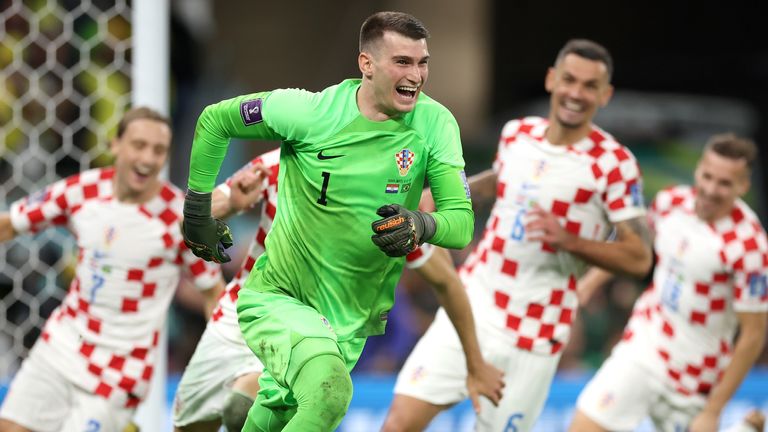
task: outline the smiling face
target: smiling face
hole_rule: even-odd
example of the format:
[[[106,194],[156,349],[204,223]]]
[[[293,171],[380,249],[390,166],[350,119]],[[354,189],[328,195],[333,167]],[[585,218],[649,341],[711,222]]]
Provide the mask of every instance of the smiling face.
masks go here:
[[[749,169],[745,160],[725,157],[711,150],[705,150],[695,170],[695,210],[698,217],[707,222],[712,222],[730,213],[737,198],[747,193],[750,186]]]
[[[546,90],[550,93],[550,124],[567,129],[588,129],[598,108],[605,106],[609,101],[614,90],[609,81],[609,73],[605,63],[579,56],[573,52],[565,56],[553,67],[549,69],[545,83]]]
[[[413,39],[393,31],[386,31],[379,40],[373,44],[371,49],[360,53],[358,60],[363,77],[363,82],[358,98],[358,104],[362,113],[370,119],[379,120],[390,118],[414,109],[418,97],[428,77],[428,64],[429,56],[426,39]]]
[[[169,152],[171,140],[171,129],[165,122],[144,118],[137,118],[129,122],[121,136],[114,138],[111,144],[111,150],[115,157],[115,189],[117,197],[120,201],[131,202],[144,202],[152,198],[160,187],[159,174],[165,163]]]

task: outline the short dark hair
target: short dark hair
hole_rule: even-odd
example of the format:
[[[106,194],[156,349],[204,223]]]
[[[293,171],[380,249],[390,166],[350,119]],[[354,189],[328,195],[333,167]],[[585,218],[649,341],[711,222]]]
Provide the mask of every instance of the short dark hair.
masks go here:
[[[142,119],[146,119],[165,123],[170,129],[172,126],[169,118],[155,110],[148,107],[143,106],[141,107],[136,107],[129,110],[123,116],[118,124],[117,134],[117,138],[122,137],[129,124],[133,121]]]
[[[377,41],[383,36],[386,31],[392,31],[415,40],[425,39],[429,37],[429,33],[423,23],[410,14],[399,12],[384,11],[376,13],[367,18],[361,26],[359,41],[359,48],[360,52],[366,51],[371,49],[371,44]]]
[[[705,151],[712,151],[721,156],[729,159],[738,160],[743,159],[746,163],[747,167],[751,172],[758,154],[758,149],[754,141],[748,138],[740,137],[733,133],[724,133],[715,135],[710,138],[705,146]]]
[[[555,65],[559,64],[568,54],[573,54],[587,59],[604,63],[606,67],[608,79],[610,82],[613,72],[613,61],[610,53],[605,47],[591,40],[585,39],[571,39],[562,47],[557,56],[555,61]]]

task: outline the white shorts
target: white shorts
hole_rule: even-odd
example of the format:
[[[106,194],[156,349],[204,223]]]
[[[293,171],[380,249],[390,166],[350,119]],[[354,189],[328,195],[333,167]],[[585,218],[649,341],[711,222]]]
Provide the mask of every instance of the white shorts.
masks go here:
[[[9,420],[31,430],[43,432],[61,431],[66,432],[120,432],[127,426],[136,409],[115,406],[103,397],[92,394],[75,385],[46,362],[37,348],[39,341],[24,361],[19,371],[12,382],[0,412],[0,418]]]
[[[521,432],[530,430],[541,412],[559,361],[559,356],[539,355],[502,343],[496,336],[496,331],[477,327],[478,337],[484,359],[505,372],[505,382],[504,395],[497,408],[486,398],[481,396],[481,413],[477,419],[476,431],[516,430]],[[438,312],[433,323],[417,344],[398,375],[394,393],[410,396],[437,405],[445,405],[457,403],[467,398],[466,381],[467,374],[465,357],[459,339],[445,311],[441,308]]]
[[[577,401],[577,408],[591,419],[606,429],[616,431],[631,431],[638,427],[646,417],[650,417],[658,431],[666,431],[687,430],[688,425],[703,407],[703,402],[690,398],[686,402],[672,389],[665,387],[662,381],[649,371],[629,358],[630,352],[613,352],[582,391]]]
[[[183,374],[175,396],[173,421],[175,426],[184,426],[202,421],[209,421],[221,418],[223,406],[230,391],[232,384],[238,377],[251,373],[262,373],[263,365],[243,341],[235,343],[222,337],[212,328],[214,324],[209,322]]]

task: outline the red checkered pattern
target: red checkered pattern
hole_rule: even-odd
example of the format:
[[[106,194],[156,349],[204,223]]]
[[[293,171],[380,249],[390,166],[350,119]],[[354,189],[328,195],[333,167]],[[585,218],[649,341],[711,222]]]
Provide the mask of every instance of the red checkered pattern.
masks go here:
[[[17,232],[34,232],[51,225],[66,225],[76,237],[79,250],[75,277],[63,302],[53,313],[46,324],[41,342],[49,352],[46,358],[56,359],[55,366],[74,381],[92,391],[125,406],[133,407],[145,396],[151,374],[158,334],[182,272],[186,272],[200,289],[210,288],[222,278],[218,266],[204,262],[193,255],[184,245],[179,226],[183,200],[183,194],[171,184],[164,184],[157,196],[143,204],[121,203],[113,194],[114,168],[90,170],[55,183],[42,192],[14,203],[11,208],[11,220]]]
[[[267,234],[272,226],[276,212],[277,196],[277,181],[279,169],[279,160],[280,152],[278,148],[254,158],[240,170],[250,169],[255,163],[260,163],[270,170],[271,174],[269,178],[265,179],[263,194],[263,204],[261,208],[260,219],[256,234],[250,245],[248,255],[244,258],[241,268],[232,280],[228,284],[212,314],[211,322],[216,323],[214,327],[223,335],[236,341],[242,340],[237,319],[236,304],[238,293],[247,279],[256,260],[264,251],[264,246]],[[230,192],[231,176],[228,180],[217,188],[228,196]]]
[[[546,118],[531,117],[509,122],[503,128],[494,165],[497,176],[497,197],[482,238],[459,272],[470,291],[483,292],[489,301],[476,303],[492,305],[490,310],[475,314],[478,320],[490,320],[492,325],[504,330],[512,344],[523,349],[545,354],[558,354],[567,341],[578,302],[575,293],[576,278],[583,272],[585,264],[574,256],[559,252],[549,244],[528,241],[524,226],[529,221],[528,212],[535,204],[557,216],[562,226],[571,233],[593,240],[605,239],[613,223],[644,215],[645,211],[640,198],[640,171],[632,154],[606,133],[595,126],[589,136],[570,146],[554,146],[544,138],[548,125]]]
[[[265,180],[263,196],[263,203],[260,215],[260,221],[256,234],[249,247],[249,253],[244,259],[242,266],[221,295],[211,317],[212,327],[222,336],[238,343],[242,341],[239,325],[237,319],[236,304],[239,291],[245,283],[256,260],[264,252],[266,237],[273,223],[277,209],[278,186],[277,181],[278,177],[280,152],[279,148],[256,157],[240,170],[250,169],[255,163],[260,163],[270,170],[271,174],[269,178]],[[425,244],[407,257],[407,265],[411,268],[419,267],[431,256],[432,250],[430,246]],[[217,188],[227,196],[230,194],[231,176],[228,180]]]
[[[706,395],[718,381],[728,363],[738,324],[736,313],[740,311],[751,312],[768,311],[768,295],[765,288],[765,274],[768,261],[768,244],[763,230],[756,216],[742,201],[738,201],[730,215],[710,224],[695,216],[695,190],[688,186],[678,186],[660,191],[651,207],[649,218],[657,233],[655,247],[658,261],[654,273],[653,283],[636,304],[622,343],[635,350],[637,358],[647,363],[651,370],[657,370],[673,389],[683,396]]]

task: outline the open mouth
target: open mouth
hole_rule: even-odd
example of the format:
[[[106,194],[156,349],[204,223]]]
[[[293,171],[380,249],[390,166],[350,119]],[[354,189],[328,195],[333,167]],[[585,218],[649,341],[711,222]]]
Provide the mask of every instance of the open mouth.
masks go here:
[[[568,110],[576,113],[580,113],[584,110],[584,106],[580,103],[579,103],[572,101],[565,101],[562,103],[562,107]]]
[[[134,167],[133,171],[136,176],[141,180],[143,181],[148,179],[151,175],[151,169],[142,167]]]
[[[418,90],[418,87],[406,86],[397,86],[396,89],[397,93],[401,96],[408,99],[414,99]]]

